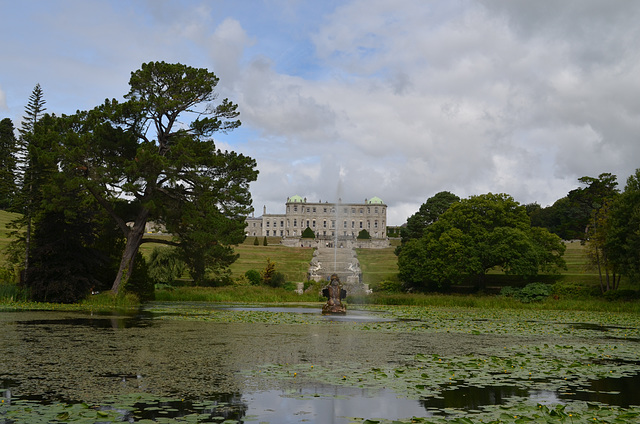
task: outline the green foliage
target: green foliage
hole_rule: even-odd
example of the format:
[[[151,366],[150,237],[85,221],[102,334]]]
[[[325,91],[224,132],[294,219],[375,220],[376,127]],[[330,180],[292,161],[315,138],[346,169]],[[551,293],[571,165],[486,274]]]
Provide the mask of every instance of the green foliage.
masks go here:
[[[313,230],[311,228],[307,227],[302,233],[301,237],[307,239],[313,239],[315,238],[315,234]]]
[[[14,126],[10,118],[5,118],[0,121],[0,210],[10,210],[14,209],[18,187],[16,183],[16,178],[18,174],[17,169],[17,160],[16,156],[17,150],[17,140],[14,133]]]
[[[237,106],[227,99],[215,103],[218,78],[208,70],[161,62],[149,62],[131,74],[129,93],[125,95],[126,102],[110,100],[88,112],[80,112],[65,119],[63,168],[80,186],[84,187],[111,216],[128,241],[121,255],[119,270],[111,289],[116,292],[125,284],[144,234],[146,223],[151,220],[164,225],[168,232],[176,236],[178,246],[194,280],[198,283],[208,277],[204,274],[222,275],[222,270],[236,259],[231,246],[244,240],[244,218],[250,209],[249,183],[257,177],[255,160],[236,153],[217,149],[211,136],[218,131],[229,131],[239,126]],[[131,203],[133,214],[123,214],[114,207],[115,198],[137,199]],[[195,112],[196,120],[179,124],[188,112]]]
[[[284,287],[286,283],[286,278],[284,274],[280,272],[275,272],[272,277],[269,285],[272,287]]]
[[[254,239],[253,245],[258,246],[259,244],[259,242],[257,237],[257,235]]]
[[[611,205],[609,224],[606,242],[606,249],[608,257],[612,264],[619,273],[627,276],[636,287],[640,287],[640,243],[640,188],[640,169],[638,169],[628,179],[624,190]]]
[[[403,284],[399,280],[395,279],[385,279],[375,286],[374,290],[378,292],[391,293],[401,293],[404,291]]]
[[[246,271],[244,275],[249,281],[252,285],[259,285],[262,281],[262,277],[259,271],[252,269]]]
[[[369,233],[365,228],[358,233],[357,239],[365,240],[371,239],[371,237]]]
[[[417,239],[421,237],[427,227],[437,221],[440,216],[454,203],[460,200],[458,196],[447,191],[442,191],[427,200],[416,213],[407,219],[406,227],[402,231],[402,244],[406,243],[411,239]]]
[[[268,244],[266,235],[263,239],[263,246],[267,246]]]
[[[154,284],[173,284],[175,280],[182,277],[186,270],[186,265],[179,255],[175,248],[167,247],[155,247],[150,255],[147,265],[148,273],[148,277],[152,280]]]
[[[522,288],[504,287],[500,293],[501,296],[512,297],[523,303],[539,302],[544,300],[553,293],[553,288],[551,285],[542,283],[531,283]]]
[[[262,273],[262,280],[263,284],[270,286],[272,285],[272,279],[276,271],[275,266],[277,265],[268,258],[267,259],[267,263],[265,268]]]
[[[63,212],[48,212],[38,219],[36,229],[33,236],[33,247],[30,253],[30,260],[31,266],[27,269],[24,287],[32,300],[46,302],[74,303],[86,297],[92,289],[100,285],[100,277],[105,275],[108,264],[108,258],[92,246],[94,241],[91,225],[87,223],[86,217],[77,214],[73,219],[67,219]]]
[[[605,293],[604,298],[608,301],[614,302],[621,301],[635,301],[640,299],[640,291],[636,290],[626,289],[620,290],[611,290]]]
[[[478,287],[483,288],[485,274],[496,267],[508,275],[535,276],[540,271],[554,271],[565,266],[562,256],[566,247],[558,237],[541,228],[532,228],[526,210],[507,194],[490,194],[474,196],[455,203],[434,222],[426,228],[421,238],[409,240],[402,248],[398,256],[399,278],[411,287],[423,290],[445,289],[451,284],[458,284],[468,277],[474,278]]]

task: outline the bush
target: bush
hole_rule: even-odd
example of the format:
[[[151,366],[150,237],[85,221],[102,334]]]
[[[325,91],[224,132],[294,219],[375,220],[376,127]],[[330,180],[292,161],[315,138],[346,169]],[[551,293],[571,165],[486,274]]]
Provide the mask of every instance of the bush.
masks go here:
[[[585,299],[590,297],[599,296],[600,292],[599,288],[591,285],[573,282],[565,282],[558,282],[553,285],[553,290],[552,294],[556,297],[560,298]]]
[[[306,228],[302,233],[301,238],[310,239],[315,239],[315,234],[313,230],[311,228],[307,227]]]
[[[501,296],[512,297],[524,303],[528,303],[542,301],[552,294],[553,290],[553,286],[543,283],[531,283],[522,288],[517,288],[509,286],[503,287],[500,293]]]
[[[153,249],[148,262],[148,277],[156,284],[172,284],[186,272],[186,264],[180,258],[178,253],[174,248],[166,247],[157,247]]]
[[[244,275],[252,285],[260,285],[262,278],[259,271],[252,269],[246,271]]]
[[[269,286],[276,288],[280,287],[284,287],[284,286],[286,282],[286,278],[284,274],[280,272],[276,272],[272,275]]]
[[[640,299],[640,291],[638,291],[627,289],[622,290],[611,290],[604,293],[604,298],[609,301],[631,300],[635,300]]]
[[[257,235],[254,239],[253,245],[258,246],[259,246],[259,241],[257,237]]]
[[[400,293],[404,291],[402,282],[398,280],[385,279],[379,283],[375,289],[375,291],[379,292],[390,293]]]
[[[369,233],[366,229],[364,229],[360,231],[357,237],[357,239],[371,239],[371,237]]]

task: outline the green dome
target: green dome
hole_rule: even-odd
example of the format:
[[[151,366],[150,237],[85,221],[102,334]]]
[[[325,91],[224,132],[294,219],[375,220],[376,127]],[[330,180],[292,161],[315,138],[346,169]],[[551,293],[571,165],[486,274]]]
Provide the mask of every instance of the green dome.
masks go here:
[[[297,195],[295,195],[288,198],[287,203],[301,203],[304,201],[302,197]]]
[[[376,196],[375,196],[366,202],[369,204],[384,204],[383,200]]]

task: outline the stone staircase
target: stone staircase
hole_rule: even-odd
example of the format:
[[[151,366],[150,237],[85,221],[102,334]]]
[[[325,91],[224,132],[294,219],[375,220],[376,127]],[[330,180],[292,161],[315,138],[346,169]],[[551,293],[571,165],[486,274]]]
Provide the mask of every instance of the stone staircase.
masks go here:
[[[324,281],[328,283],[332,274],[337,274],[346,291],[353,294],[361,292],[366,292],[368,288],[362,284],[362,275],[355,250],[351,248],[346,248],[320,247],[315,250],[309,269],[309,279],[317,281]]]

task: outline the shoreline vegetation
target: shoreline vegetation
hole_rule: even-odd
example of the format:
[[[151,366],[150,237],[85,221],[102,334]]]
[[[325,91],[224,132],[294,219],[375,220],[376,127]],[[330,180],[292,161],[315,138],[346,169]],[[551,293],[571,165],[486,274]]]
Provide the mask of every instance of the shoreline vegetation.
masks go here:
[[[640,314],[640,302],[592,298],[578,299],[570,297],[564,298],[551,298],[537,302],[524,303],[514,298],[496,295],[460,294],[391,294],[379,293],[366,296],[347,297],[347,305],[351,310],[378,306],[403,306],[460,309],[486,309],[558,311],[583,311]],[[209,287],[183,287],[170,290],[158,290],[154,302],[190,302],[236,304],[281,305],[307,305],[321,307],[323,300],[318,294],[307,293],[302,295],[280,288],[256,287],[230,287],[213,288]],[[0,298],[0,311],[15,310],[31,310],[96,311],[130,310],[139,308],[143,305],[136,296],[130,294],[115,296],[110,293],[101,293],[79,303],[63,304],[22,301],[9,298]]]
[[[490,282],[484,291],[473,293],[466,293],[458,288],[458,293],[404,293],[399,290],[401,286],[397,278],[397,258],[392,251],[399,240],[391,239],[392,247],[385,249],[358,249],[357,253],[363,272],[363,281],[375,290],[373,294],[364,296],[347,296],[347,303],[350,308],[356,309],[365,305],[396,305],[447,308],[467,308],[590,311],[640,313],[640,302],[637,295],[631,301],[613,296],[605,296],[600,293],[597,271],[589,267],[584,247],[578,241],[566,242],[567,249],[564,255],[568,268],[557,276],[541,275],[534,282],[548,283],[550,291],[544,300],[524,302],[514,297],[500,295],[501,289],[509,286],[523,287],[526,283],[498,273],[490,273],[487,278]],[[289,284],[279,288],[249,284],[244,277],[248,270],[262,271],[268,260],[274,262],[277,271],[285,275],[288,282],[303,281],[313,249],[280,246],[278,238],[269,238],[267,245],[255,245],[250,237],[234,248],[240,258],[230,267],[235,284],[221,287],[187,286],[184,281],[174,286],[162,285],[155,288],[155,302],[202,302],[236,304],[321,304],[326,300],[319,295],[323,282],[312,284],[306,283],[307,290],[301,296],[292,290],[295,284]],[[0,283],[0,310],[31,310],[35,309],[103,311],[138,308],[143,304],[135,295],[127,293],[115,296],[110,292],[101,293],[74,304],[61,304],[29,302],[20,293],[15,283],[4,278]],[[157,243],[144,244],[143,255],[147,260]],[[7,213],[1,213],[0,229],[4,229],[11,216]],[[9,236],[7,232],[0,234],[0,244],[7,245]],[[620,288],[629,291],[634,290],[623,280]]]

